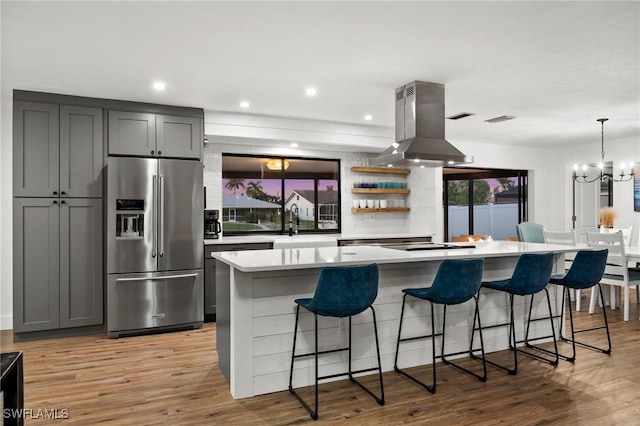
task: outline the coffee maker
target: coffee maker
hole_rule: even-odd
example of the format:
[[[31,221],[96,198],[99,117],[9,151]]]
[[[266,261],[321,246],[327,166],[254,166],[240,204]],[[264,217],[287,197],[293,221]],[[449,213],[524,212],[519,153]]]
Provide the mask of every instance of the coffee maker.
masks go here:
[[[204,239],[218,239],[221,232],[221,225],[219,221],[219,210],[204,210]]]

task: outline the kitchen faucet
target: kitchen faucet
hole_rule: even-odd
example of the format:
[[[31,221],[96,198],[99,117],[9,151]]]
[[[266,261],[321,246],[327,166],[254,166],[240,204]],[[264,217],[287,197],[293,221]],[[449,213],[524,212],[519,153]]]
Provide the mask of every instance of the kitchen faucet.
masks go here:
[[[297,204],[293,203],[291,206],[290,211],[289,226],[289,230],[288,235],[291,236],[295,234],[297,235],[298,233],[298,228],[300,224],[299,219],[299,210]],[[293,217],[295,213],[295,222],[293,221]]]

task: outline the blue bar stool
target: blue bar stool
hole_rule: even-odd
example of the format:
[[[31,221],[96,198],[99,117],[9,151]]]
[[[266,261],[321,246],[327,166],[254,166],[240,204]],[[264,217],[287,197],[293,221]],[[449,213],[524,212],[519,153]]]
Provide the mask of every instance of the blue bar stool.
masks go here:
[[[570,269],[566,274],[551,275],[550,283],[563,286],[563,301],[561,317],[561,324],[564,324],[564,315],[566,296],[569,289],[580,290],[590,288],[597,285],[599,289],[601,300],[604,300],[602,287],[600,281],[603,277],[607,261],[608,249],[591,251],[585,250],[578,251]],[[568,302],[571,333],[571,339],[563,336],[561,327],[560,332],[560,339],[565,342],[570,342],[572,345],[572,353],[571,357],[560,354],[560,357],[570,362],[574,362],[576,355],[576,345],[607,354],[611,354],[611,342],[606,313],[606,309],[602,309],[604,321],[604,325],[575,331],[573,319],[572,305]],[[606,349],[601,348],[581,342],[575,340],[575,334],[602,329],[606,329],[608,345]]]
[[[553,253],[531,254],[521,254],[510,279],[482,282],[482,288],[486,288],[505,292],[509,294],[510,316],[509,322],[486,326],[485,324],[484,329],[505,326],[509,326],[509,349],[513,351],[514,357],[514,368],[509,368],[489,360],[485,362],[515,375],[518,367],[517,356],[518,352],[556,366],[559,360],[551,306],[548,291],[546,287],[550,279],[553,267]],[[535,353],[517,348],[517,343],[524,343],[530,349],[539,349],[531,344],[528,338],[534,295],[544,290],[546,294],[553,341],[555,350],[553,359],[549,359]],[[524,296],[531,295],[527,327],[524,340],[516,341],[514,313],[514,295]],[[476,356],[472,355],[475,359],[481,359]],[[474,334],[476,329],[474,324]],[[540,338],[530,340],[540,340]]]
[[[483,362],[483,374],[480,375],[446,359],[446,357],[470,353],[473,346],[473,338],[471,339],[469,351],[458,352],[445,354],[446,309],[448,305],[454,305],[463,303],[473,298],[475,303],[474,326],[476,320],[480,323],[477,295],[481,286],[484,263],[484,259],[458,260],[449,259],[441,262],[431,288],[419,288],[403,289],[403,299],[394,364],[394,370],[410,379],[432,393],[436,392],[436,359],[440,358],[442,362],[474,376],[482,382],[486,381],[486,366]],[[398,356],[400,343],[431,337],[432,351],[432,384],[428,385],[398,367]],[[431,333],[423,336],[401,338],[405,306],[407,296],[412,296],[416,298],[429,301],[431,309]],[[435,333],[434,304],[443,304],[443,325],[441,333]],[[436,355],[435,336],[441,336],[441,355]],[[480,342],[482,354],[484,360],[484,348],[481,328],[480,331]]]
[[[376,400],[380,405],[384,405],[384,391],[375,311],[372,305],[377,296],[378,286],[378,266],[374,264],[364,266],[344,267],[325,267],[321,272],[313,298],[296,299],[296,313],[289,385],[289,390],[300,402],[314,420],[318,419],[318,385],[320,380],[344,376],[348,376],[350,381],[358,385]],[[378,366],[361,370],[353,371],[351,362],[352,348],[351,343],[352,317],[368,309],[372,311]],[[318,351],[318,315],[332,317],[349,318],[348,347],[322,351]],[[296,359],[313,355],[315,360],[315,407],[313,411],[292,386],[294,362]],[[314,314],[315,325],[314,352],[295,355],[298,321],[301,306]],[[322,376],[318,376],[318,355],[337,352],[348,351],[348,372]],[[377,396],[358,381],[353,375],[370,371],[378,371],[381,397]]]

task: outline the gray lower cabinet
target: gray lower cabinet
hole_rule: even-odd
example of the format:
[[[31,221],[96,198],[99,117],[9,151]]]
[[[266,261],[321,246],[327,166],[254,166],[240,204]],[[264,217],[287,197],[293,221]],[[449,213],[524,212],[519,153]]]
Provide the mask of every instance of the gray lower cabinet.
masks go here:
[[[103,146],[102,110],[97,108],[17,101],[14,105],[14,156],[14,197],[102,197]]]
[[[274,245],[270,242],[262,243],[228,244],[220,244],[206,245],[204,251],[205,255],[204,264],[204,300],[205,304],[204,311],[204,316],[205,322],[215,321],[216,315],[216,260],[211,257],[212,252],[255,250],[272,249]]]
[[[18,333],[103,324],[102,204],[101,199],[20,198],[14,198],[14,302],[13,331]]]
[[[161,115],[146,113],[119,111],[108,111],[108,136],[109,144],[108,151],[109,155],[123,155],[171,158],[187,158],[200,159],[202,155],[202,148],[203,126],[201,118],[193,117]]]

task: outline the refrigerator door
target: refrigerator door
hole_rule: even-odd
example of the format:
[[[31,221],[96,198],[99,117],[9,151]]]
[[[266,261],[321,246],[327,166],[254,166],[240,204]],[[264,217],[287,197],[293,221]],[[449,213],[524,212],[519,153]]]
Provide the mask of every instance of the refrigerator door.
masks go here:
[[[159,219],[158,232],[158,271],[171,271],[203,268],[203,238],[204,226],[202,218],[203,210],[203,167],[201,162],[184,160],[168,160],[160,159],[158,172],[158,215]]]
[[[153,272],[157,270],[157,236],[155,223],[157,219],[156,207],[157,203],[157,159],[108,157],[107,182],[107,272],[113,273]]]

